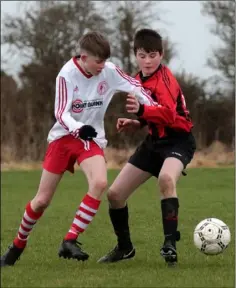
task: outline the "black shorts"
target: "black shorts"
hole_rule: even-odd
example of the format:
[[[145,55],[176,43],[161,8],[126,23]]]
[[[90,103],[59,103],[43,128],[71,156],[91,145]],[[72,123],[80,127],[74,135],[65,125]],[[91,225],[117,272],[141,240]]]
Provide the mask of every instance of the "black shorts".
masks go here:
[[[195,139],[192,133],[179,133],[174,136],[163,139],[156,140],[149,134],[143,142],[137,148],[133,155],[130,158],[128,162],[138,168],[151,174],[156,177],[158,177],[161,169],[166,158],[173,157],[179,159],[183,164],[185,169],[188,163],[189,164],[193,157],[196,147]]]

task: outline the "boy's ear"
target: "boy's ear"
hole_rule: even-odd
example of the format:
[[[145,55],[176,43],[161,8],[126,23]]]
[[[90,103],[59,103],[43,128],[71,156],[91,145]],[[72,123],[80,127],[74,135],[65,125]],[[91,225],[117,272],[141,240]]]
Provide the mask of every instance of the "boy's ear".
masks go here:
[[[82,61],[85,62],[87,58],[87,55],[83,53],[82,53],[80,58],[81,58]]]

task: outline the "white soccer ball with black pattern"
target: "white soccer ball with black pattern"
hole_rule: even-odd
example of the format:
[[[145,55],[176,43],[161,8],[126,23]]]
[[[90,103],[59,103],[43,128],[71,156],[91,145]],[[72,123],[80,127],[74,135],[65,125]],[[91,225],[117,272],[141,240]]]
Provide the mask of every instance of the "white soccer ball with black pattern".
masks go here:
[[[209,255],[216,255],[221,253],[226,249],[229,244],[231,240],[231,234],[228,226],[222,221],[218,219],[214,218],[207,218],[199,223],[196,227],[194,231],[194,243],[197,248],[203,253]]]

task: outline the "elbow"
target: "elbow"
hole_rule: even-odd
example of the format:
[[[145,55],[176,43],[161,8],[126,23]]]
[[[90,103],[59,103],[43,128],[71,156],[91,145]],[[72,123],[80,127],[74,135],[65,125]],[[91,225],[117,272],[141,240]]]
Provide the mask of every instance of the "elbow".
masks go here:
[[[55,113],[55,117],[58,122],[63,121],[68,117],[67,114],[68,116],[68,112],[64,112],[62,113]]]
[[[62,119],[63,114],[60,110],[59,112],[59,108],[57,111],[54,111],[54,115],[56,120],[59,121],[60,121],[61,117]]]
[[[59,121],[59,117],[58,113],[54,113],[54,116],[57,121]]]
[[[65,120],[66,120],[65,118],[65,114],[64,113],[62,114],[55,114],[55,117],[58,122],[65,130],[69,131],[69,129],[67,125]]]
[[[61,115],[55,114],[56,121],[57,121],[61,124],[63,121],[63,115]]]

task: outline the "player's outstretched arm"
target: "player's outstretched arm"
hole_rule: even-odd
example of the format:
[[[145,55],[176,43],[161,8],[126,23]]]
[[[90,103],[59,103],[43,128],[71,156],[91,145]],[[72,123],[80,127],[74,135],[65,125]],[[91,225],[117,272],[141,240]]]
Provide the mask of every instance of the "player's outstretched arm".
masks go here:
[[[120,68],[116,66],[112,63],[108,63],[110,64],[110,68],[112,75],[112,80],[113,88],[118,91],[121,91],[129,93],[135,95],[140,103],[146,105],[151,106],[155,105],[155,103],[151,97],[147,94],[139,81],[134,78],[131,77],[124,73]]]

